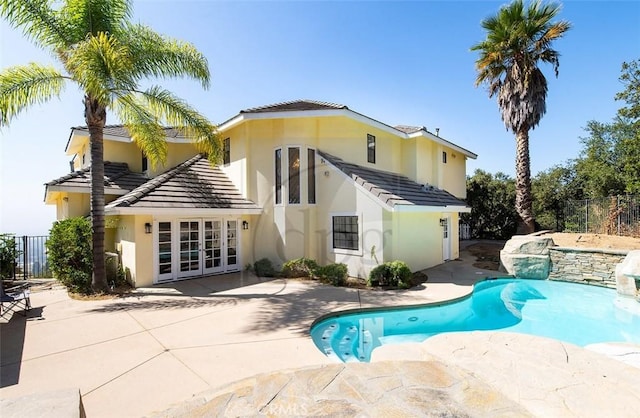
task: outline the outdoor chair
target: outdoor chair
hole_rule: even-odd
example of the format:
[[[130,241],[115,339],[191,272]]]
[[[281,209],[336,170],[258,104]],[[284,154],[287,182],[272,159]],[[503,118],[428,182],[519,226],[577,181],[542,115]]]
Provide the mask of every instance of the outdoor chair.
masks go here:
[[[0,306],[0,316],[4,316],[5,313],[23,304],[23,316],[26,316],[27,312],[31,309],[29,285],[25,283],[17,286],[10,287],[5,290],[3,282],[0,288],[1,303]]]

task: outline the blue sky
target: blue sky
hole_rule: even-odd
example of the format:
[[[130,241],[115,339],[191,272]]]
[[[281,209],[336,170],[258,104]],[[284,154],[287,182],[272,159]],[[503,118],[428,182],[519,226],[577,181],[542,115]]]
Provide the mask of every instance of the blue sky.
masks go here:
[[[468,49],[485,37],[480,25],[482,19],[496,12],[504,2],[487,1],[345,2],[295,2],[167,1],[136,1],[135,20],[153,27],[156,31],[193,43],[207,56],[213,76],[211,89],[203,91],[197,83],[187,80],[160,82],[195,106],[214,122],[222,122],[244,108],[297,99],[311,99],[345,104],[356,111],[389,124],[423,125],[432,131],[439,127],[441,136],[480,155],[476,161],[468,160],[467,174],[477,169],[514,175],[515,142],[512,134],[505,130],[494,99],[489,99],[484,88],[474,88],[476,54]],[[640,58],[640,1],[565,1],[559,18],[572,22],[573,28],[553,46],[561,52],[560,76],[556,80],[550,67],[542,67],[549,83],[547,113],[538,128],[531,132],[532,175],[577,156],[587,120],[610,121],[621,104],[613,99],[621,87],[618,79],[622,62]],[[80,92],[70,84],[61,99],[28,110],[0,132],[0,232],[27,234],[46,234],[55,218],[55,208],[43,204],[44,183],[68,173],[70,157],[63,153],[72,126],[84,125]],[[37,49],[3,21],[0,25],[0,68],[31,62],[53,62],[51,56]],[[113,117],[107,123],[118,123]]]

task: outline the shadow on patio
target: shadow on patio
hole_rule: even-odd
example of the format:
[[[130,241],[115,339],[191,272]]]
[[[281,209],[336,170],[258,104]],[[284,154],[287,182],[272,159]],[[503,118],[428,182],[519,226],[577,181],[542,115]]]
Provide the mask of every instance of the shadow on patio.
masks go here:
[[[27,320],[40,319],[42,316],[42,307],[31,308],[26,317],[17,312],[13,312],[9,321],[0,323],[0,387],[5,387],[18,384],[20,379],[20,369],[22,361],[25,337],[26,324]]]

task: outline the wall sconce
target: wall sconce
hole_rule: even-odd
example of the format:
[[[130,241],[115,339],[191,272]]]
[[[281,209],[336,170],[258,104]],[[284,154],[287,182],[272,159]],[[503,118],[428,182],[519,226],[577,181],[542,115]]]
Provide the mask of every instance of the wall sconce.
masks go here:
[[[242,228],[243,230],[247,230],[249,229],[249,225],[247,221],[245,220],[243,220],[242,223]]]
[[[324,171],[324,175],[325,177],[329,177],[330,173],[328,170],[326,171]]]
[[[441,227],[442,227],[446,226],[447,222],[447,219],[445,218],[440,218],[439,221]]]
[[[145,233],[148,234],[152,233],[152,224],[150,223],[145,223],[144,228],[145,226]]]

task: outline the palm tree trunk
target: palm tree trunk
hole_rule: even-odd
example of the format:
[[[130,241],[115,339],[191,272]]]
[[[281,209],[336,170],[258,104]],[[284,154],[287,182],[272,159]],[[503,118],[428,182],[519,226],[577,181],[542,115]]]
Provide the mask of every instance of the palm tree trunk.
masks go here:
[[[87,124],[90,136],[91,170],[91,213],[93,234],[92,239],[93,267],[92,286],[93,292],[109,292],[106,275],[105,258],[105,218],[104,209],[105,205],[104,188],[104,168],[103,131],[106,121],[106,108],[90,97],[86,95],[84,100],[85,108],[85,120]]]
[[[535,221],[532,209],[532,199],[529,150],[529,143],[528,128],[525,127],[519,130],[516,134],[516,210],[520,218],[518,229],[518,234],[528,234],[535,232]]]

